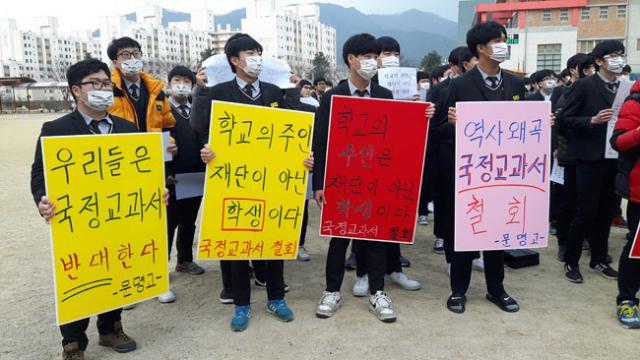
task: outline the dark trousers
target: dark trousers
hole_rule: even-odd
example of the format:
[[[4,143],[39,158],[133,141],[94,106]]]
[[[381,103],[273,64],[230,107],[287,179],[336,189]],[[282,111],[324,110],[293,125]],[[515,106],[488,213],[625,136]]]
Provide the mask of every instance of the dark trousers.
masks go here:
[[[640,259],[630,259],[629,256],[638,227],[640,220],[640,204],[629,200],[627,207],[627,217],[629,232],[627,238],[627,242],[622,251],[619,263],[618,286],[619,293],[616,300],[618,304],[622,301],[629,300],[633,300],[637,305],[639,300],[637,296],[640,289]]]
[[[304,246],[305,242],[307,227],[309,215],[308,212],[308,200],[305,200],[302,223],[301,231],[300,235],[299,246]]]
[[[384,291],[384,277],[386,270],[386,244],[382,242],[372,241],[359,241],[358,248],[356,254],[361,251],[366,255],[366,273],[368,274],[370,291],[372,295],[379,291]],[[339,292],[344,278],[345,268],[345,258],[350,239],[344,238],[333,237],[330,242],[327,256],[326,269],[326,291],[333,292]]]
[[[472,261],[479,256],[479,252],[471,252],[454,252],[452,256],[450,284],[453,293],[464,295],[468,290],[471,278],[472,270]],[[500,296],[505,292],[503,285],[504,275],[504,251],[501,250],[497,251],[483,251],[484,261],[484,273],[486,281],[488,293],[495,297]]]
[[[550,191],[549,214],[549,222],[557,222],[558,210],[559,204],[562,194],[562,189],[563,185],[551,182],[550,187]]]
[[[435,180],[436,188],[434,203],[435,209],[438,209],[434,213],[434,235],[443,239],[444,243],[445,257],[447,263],[451,263],[454,250],[455,216],[455,171],[452,167],[442,165],[438,167],[438,175]]]
[[[386,274],[390,274],[394,272],[402,272],[402,268],[400,258],[401,254],[400,243],[385,243],[386,247]],[[367,274],[367,254],[361,250],[365,248],[356,246],[355,248],[356,262],[357,266],[356,270],[356,274],[358,277],[362,277]],[[354,244],[358,242],[358,239],[353,241]],[[354,248],[352,244],[352,249]]]
[[[86,332],[91,318],[86,318],[81,320],[80,320],[60,326],[60,330],[63,337],[62,343],[63,347],[68,344],[74,342],[78,342],[80,351],[86,350],[88,343],[88,339]],[[122,309],[118,309],[98,315],[97,327],[100,335],[107,335],[114,332],[114,323],[121,321],[121,315]]]
[[[582,243],[587,235],[591,251],[591,259],[590,266],[594,266],[599,263],[604,263],[608,250],[608,241],[615,203],[615,179],[617,172],[617,160],[602,159],[595,161],[584,161],[578,160],[576,166],[576,172],[578,195],[578,203],[576,213],[569,232],[565,262],[573,267],[578,265],[582,252]]]
[[[198,197],[176,200],[174,196],[170,201],[170,204],[167,208],[168,234],[169,236],[168,252],[170,255],[175,231],[177,227],[177,238],[176,242],[177,254],[177,259],[178,263],[189,262],[193,261],[193,257],[192,250],[196,225],[195,225],[202,197]]]
[[[249,262],[248,260],[233,260],[232,263],[232,290],[235,306],[250,306],[251,292]],[[263,260],[266,270],[267,292],[268,300],[275,300],[284,299],[284,281],[283,274],[284,260]]]
[[[221,272],[222,274],[223,286],[228,293],[233,293],[233,261],[229,260],[221,260],[220,263]],[[267,270],[266,261],[262,260],[251,260],[253,266],[255,278],[261,282],[265,282],[267,278]]]
[[[576,168],[575,166],[564,166],[564,183],[561,189],[560,199],[556,216],[556,225],[558,244],[560,246],[566,246],[569,236],[569,232],[570,226],[576,211],[577,201],[577,191]]]
[[[428,203],[434,200],[435,188],[434,190],[435,168],[435,155],[433,151],[427,151],[425,157],[423,169],[422,186],[420,195],[418,212],[419,216],[425,216],[429,214]]]

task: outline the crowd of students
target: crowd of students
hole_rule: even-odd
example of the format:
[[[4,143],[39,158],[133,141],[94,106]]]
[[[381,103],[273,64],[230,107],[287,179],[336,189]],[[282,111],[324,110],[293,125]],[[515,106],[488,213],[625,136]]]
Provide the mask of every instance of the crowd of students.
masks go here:
[[[579,262],[584,246],[590,248],[590,269],[618,282],[618,319],[625,327],[640,328],[637,311],[640,282],[640,259],[628,258],[640,218],[640,82],[636,83],[619,116],[610,145],[621,154],[618,160],[605,158],[606,127],[613,115],[611,108],[619,83],[630,70],[625,64],[624,47],[619,41],[601,41],[590,54],[577,54],[568,60],[566,69],[558,76],[553,70],[543,69],[522,80],[499,66],[507,58],[506,29],[495,21],[475,25],[467,34],[467,46],[451,50],[447,64],[436,68],[431,73],[417,72],[418,88],[412,101],[427,101],[431,104],[424,117],[430,123],[418,223],[428,225],[427,214],[434,211],[434,252],[445,255],[447,273],[450,277],[451,294],[445,304],[453,313],[464,313],[472,269],[485,272],[487,299],[505,312],[517,312],[521,306],[504,290],[504,251],[454,252],[455,149],[456,103],[474,101],[551,101],[552,109],[553,158],[564,168],[564,185],[553,185],[551,204],[552,232],[558,237],[558,260],[564,263],[565,278],[574,283],[583,282]],[[204,67],[195,74],[181,65],[170,71],[166,84],[170,97],[164,93],[165,83],[144,73],[140,43],[128,37],[113,40],[107,51],[114,70],[98,60],[85,60],[71,66],[67,72],[68,83],[78,108],[72,113],[43,125],[41,136],[170,131],[174,143],[168,147],[175,159],[167,165],[166,194],[170,251],[176,229],[177,271],[197,275],[205,270],[193,261],[193,241],[201,198],[175,199],[176,174],[204,171],[205,164],[215,160],[215,144],[207,144],[212,100],[316,112],[311,156],[299,160],[312,171],[313,198],[320,209],[326,202],[323,191],[331,100],[333,95],[393,99],[391,91],[377,84],[377,68],[399,66],[401,45],[391,37],[376,38],[368,34],[353,35],[344,43],[342,59],[349,69],[349,75],[335,86],[324,78],[302,80],[292,73],[290,80],[296,87],[285,91],[258,78],[262,67],[262,45],[247,34],[237,34],[229,39],[224,49],[235,79],[208,88]],[[326,257],[326,286],[319,297],[316,314],[319,319],[334,316],[345,299],[341,291],[346,268],[356,268],[357,280],[352,294],[369,297],[368,310],[384,322],[396,321],[394,306],[384,287],[391,281],[408,290],[419,290],[422,284],[406,275],[402,268],[410,264],[396,243],[354,240],[348,259],[349,238],[332,237]],[[232,331],[246,330],[251,316],[251,275],[257,287],[266,288],[268,312],[284,323],[295,319],[285,300],[284,262],[280,260],[220,261],[222,280],[221,303],[235,305],[231,323]],[[120,308],[97,316],[100,345],[113,347],[118,353],[134,350],[137,343],[123,332]],[[64,359],[84,359],[89,318],[60,326]],[[39,140],[32,170],[32,193],[40,213],[48,224],[55,215],[55,205],[46,196]],[[626,225],[619,210],[621,197],[628,199],[627,214],[629,234],[619,262],[619,273],[612,268],[607,246],[611,224]],[[309,212],[305,204],[298,259],[304,261],[311,259],[303,244]],[[176,296],[171,291],[158,297],[160,302],[173,302]],[[428,91],[426,100],[417,95],[419,89]]]

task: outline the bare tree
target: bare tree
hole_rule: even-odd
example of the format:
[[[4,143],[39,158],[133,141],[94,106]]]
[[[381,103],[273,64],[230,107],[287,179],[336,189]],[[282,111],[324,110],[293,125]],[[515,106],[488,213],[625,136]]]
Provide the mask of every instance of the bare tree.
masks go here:
[[[51,69],[44,74],[49,80],[60,83],[63,82],[67,82],[66,72],[69,67],[73,64],[70,60],[59,57],[53,58]],[[66,104],[72,100],[70,86],[59,88],[62,94],[62,99]]]
[[[310,62],[304,61],[297,61],[289,63],[291,70],[301,79],[306,79],[313,82],[313,66]]]

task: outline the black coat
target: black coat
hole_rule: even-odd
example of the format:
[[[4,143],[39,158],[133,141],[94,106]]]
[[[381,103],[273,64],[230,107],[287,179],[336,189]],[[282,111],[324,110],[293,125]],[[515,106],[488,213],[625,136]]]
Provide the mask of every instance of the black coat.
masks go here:
[[[178,149],[177,155],[173,157],[173,161],[168,163],[168,173],[173,174],[200,172],[205,171],[206,166],[202,161],[200,157],[200,151],[206,142],[202,133],[199,133],[192,129],[189,122],[189,117],[185,118],[180,111],[172,106],[172,113],[176,121],[173,131],[173,135]]]
[[[41,198],[46,195],[44,173],[43,161],[40,138],[51,136],[88,135],[93,135],[79,110],[75,111],[60,118],[52,121],[45,122],[42,127],[36,146],[34,161],[31,172],[31,190],[35,203],[38,204]],[[112,133],[135,133],[139,131],[134,123],[110,114],[110,118],[113,122]]]
[[[526,96],[525,100],[528,101],[545,101],[545,99],[543,95],[539,92],[537,93],[533,93],[527,96]]]
[[[324,93],[321,99],[320,105],[316,111],[314,127],[313,144],[312,148],[314,153],[314,165],[313,190],[322,190],[324,187],[324,179],[327,147],[331,102],[333,95],[351,96],[348,81],[346,81]],[[371,98],[393,99],[393,95],[391,91],[372,82],[371,83]]]
[[[591,126],[591,118],[601,110],[611,108],[616,95],[606,89],[604,82],[597,74],[576,82],[567,93],[566,106],[563,107],[558,116],[559,127],[572,132],[569,144],[569,153],[578,160],[593,161],[604,158],[607,124],[600,124]]]

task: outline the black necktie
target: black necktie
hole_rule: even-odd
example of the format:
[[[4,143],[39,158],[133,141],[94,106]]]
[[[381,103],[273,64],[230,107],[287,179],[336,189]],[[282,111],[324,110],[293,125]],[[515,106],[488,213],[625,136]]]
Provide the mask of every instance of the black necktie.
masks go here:
[[[179,108],[181,112],[182,115],[186,118],[190,117],[189,116],[186,110],[187,109],[186,105],[182,104],[184,105],[180,105]]]
[[[251,84],[247,84],[243,89],[246,94],[252,98],[253,98],[253,88]]]
[[[139,97],[138,92],[138,86],[136,84],[132,84],[129,89],[130,89],[131,95],[135,100],[138,100]]]
[[[102,134],[102,133],[99,126],[102,123],[107,121],[103,119],[101,120],[97,120],[93,119],[89,124],[89,126],[91,130],[94,134]]]
[[[608,82],[610,83],[605,83],[605,87],[606,86],[608,90],[615,93],[618,87],[619,83],[617,82]]]
[[[355,91],[358,96],[361,97],[365,97],[366,94],[368,94],[368,92],[365,88],[365,90],[360,90],[356,89]]]
[[[492,76],[486,78],[491,82],[491,87],[494,88],[497,86],[497,77],[490,77]]]

